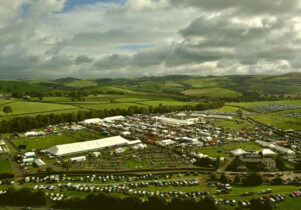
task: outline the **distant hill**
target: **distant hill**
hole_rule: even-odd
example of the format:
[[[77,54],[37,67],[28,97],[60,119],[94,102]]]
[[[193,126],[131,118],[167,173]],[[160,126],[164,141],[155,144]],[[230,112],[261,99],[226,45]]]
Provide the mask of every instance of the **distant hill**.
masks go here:
[[[54,81],[61,83],[66,83],[76,81],[82,80],[81,79],[70,77],[66,77],[64,78],[57,79]]]
[[[151,94],[158,93],[163,93],[193,97],[224,98],[236,98],[251,93],[255,93],[259,95],[282,95],[301,96],[301,73],[293,72],[288,74],[278,75],[241,75],[219,76],[209,76],[205,77],[180,75],[171,75],[159,77],[122,78],[87,79],[81,79],[70,77],[62,78],[55,80],[50,80],[47,82],[19,81],[0,81],[0,92],[8,92],[12,93],[21,89],[24,91],[56,89],[55,90],[63,89],[68,91],[76,89],[91,91],[103,91],[104,93],[121,92],[130,94],[142,92]]]

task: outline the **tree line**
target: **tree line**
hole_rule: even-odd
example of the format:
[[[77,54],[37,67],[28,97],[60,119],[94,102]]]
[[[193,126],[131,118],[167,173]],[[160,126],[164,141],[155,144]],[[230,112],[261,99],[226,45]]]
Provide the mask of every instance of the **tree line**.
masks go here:
[[[75,198],[68,200],[63,200],[58,202],[53,206],[56,208],[60,208],[67,209],[65,208],[78,209],[87,209],[91,210],[106,209],[116,209],[147,210],[162,210],[160,209],[169,210],[181,210],[185,209],[194,210],[216,210],[218,209],[213,198],[209,196],[202,198],[198,201],[192,198],[174,198],[169,202],[164,198],[155,196],[148,199],[149,200],[144,201],[137,196],[129,196],[123,199],[115,196],[111,196],[101,193],[97,194],[90,194],[85,198],[81,199]]]
[[[222,102],[209,102],[207,103],[201,103],[194,105],[172,106],[168,106],[160,105],[156,107],[151,106],[147,107],[132,106],[127,109],[122,109],[118,108],[114,109],[94,110],[88,111],[81,111],[69,113],[65,113],[55,114],[53,113],[45,115],[41,114],[33,117],[27,116],[18,117],[7,120],[2,120],[0,123],[0,133],[24,132],[32,129],[44,127],[44,126],[58,124],[62,123],[79,122],[91,118],[102,118],[119,115],[147,114],[150,113],[164,113],[178,111],[201,111],[209,109],[221,108],[225,104]]]
[[[0,195],[0,205],[27,206],[35,206],[44,207],[50,204],[53,208],[66,209],[90,210],[109,209],[152,210],[180,210],[184,209],[191,210],[219,210],[218,206],[215,204],[215,200],[212,196],[206,195],[199,199],[189,198],[191,197],[185,198],[176,197],[168,201],[164,198],[155,196],[151,197],[146,200],[141,199],[137,196],[133,195],[122,198],[116,196],[108,195],[103,193],[93,194],[92,193],[83,198],[77,197],[49,203],[44,191],[40,190],[34,191],[28,188],[24,188],[17,190],[11,186],[5,193]],[[262,200],[254,198],[250,200],[251,205],[246,209],[255,210],[273,210],[273,205],[269,199]],[[235,209],[243,209],[238,207]]]

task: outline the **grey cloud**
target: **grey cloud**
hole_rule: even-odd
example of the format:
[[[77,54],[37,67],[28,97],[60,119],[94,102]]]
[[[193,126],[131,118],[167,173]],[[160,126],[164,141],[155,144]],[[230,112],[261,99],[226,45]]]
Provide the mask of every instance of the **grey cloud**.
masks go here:
[[[163,64],[167,67],[174,67],[189,64],[198,64],[210,61],[215,61],[220,59],[224,57],[233,57],[232,53],[226,52],[222,52],[217,50],[213,51],[194,49],[188,46],[184,43],[181,44],[173,45],[166,47],[140,51],[135,54],[131,56],[127,55],[122,55],[116,54],[102,58],[96,62],[95,62],[94,66],[100,70],[117,69],[127,67],[141,67],[157,66]]]
[[[180,0],[170,0],[173,4],[178,6],[197,7],[208,10],[214,11],[218,11],[232,9],[236,9],[236,12],[242,14],[283,14],[288,13],[297,12],[301,9],[299,7],[298,9],[299,1],[297,0],[241,0],[223,0],[225,1],[217,0],[184,0],[186,1]]]
[[[75,60],[75,63],[78,65],[85,63],[91,63],[95,60],[93,58],[89,57],[86,55],[82,55],[78,56]]]

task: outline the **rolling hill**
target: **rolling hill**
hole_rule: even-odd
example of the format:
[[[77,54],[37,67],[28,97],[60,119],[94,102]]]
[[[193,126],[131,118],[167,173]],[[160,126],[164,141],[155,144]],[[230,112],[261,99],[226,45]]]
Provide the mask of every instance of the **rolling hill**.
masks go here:
[[[176,96],[193,97],[224,98],[236,98],[247,93],[255,93],[258,95],[273,95],[280,96],[301,97],[301,73],[291,73],[282,75],[243,75],[221,76],[209,76],[205,77],[189,76],[175,75],[159,77],[122,78],[86,79],[81,79],[69,77],[58,79],[38,82],[28,81],[10,81],[0,80],[0,93],[5,94],[13,93],[17,91],[29,92],[32,91],[72,91],[76,90],[97,91],[101,91],[105,94],[111,93],[134,94],[149,94],[160,93],[171,94]]]

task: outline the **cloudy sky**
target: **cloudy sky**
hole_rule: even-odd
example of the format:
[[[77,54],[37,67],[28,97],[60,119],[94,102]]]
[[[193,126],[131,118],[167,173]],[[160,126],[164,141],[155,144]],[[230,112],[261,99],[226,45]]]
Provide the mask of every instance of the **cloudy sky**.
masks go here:
[[[203,75],[256,74],[281,74],[293,71],[301,73],[301,0],[295,0],[120,0],[0,0],[0,78],[43,78],[47,77],[56,78],[69,76],[90,78],[112,77],[155,76],[178,74]]]

